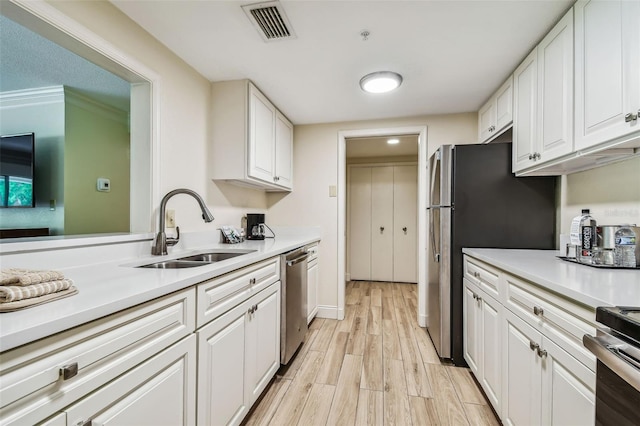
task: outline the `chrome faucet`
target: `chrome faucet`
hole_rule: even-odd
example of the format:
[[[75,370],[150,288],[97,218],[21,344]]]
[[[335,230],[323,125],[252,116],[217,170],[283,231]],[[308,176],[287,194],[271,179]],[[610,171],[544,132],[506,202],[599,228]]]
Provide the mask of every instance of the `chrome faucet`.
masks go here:
[[[166,204],[170,198],[177,194],[185,194],[190,195],[195,198],[201,208],[203,220],[208,223],[214,220],[213,214],[209,211],[200,195],[193,191],[188,189],[175,189],[166,194],[161,200],[159,217],[159,231],[156,236],[152,249],[152,255],[167,255],[167,246],[172,246],[178,243],[179,239],[179,228],[176,226],[177,234],[177,238],[167,238],[165,232],[165,218]]]

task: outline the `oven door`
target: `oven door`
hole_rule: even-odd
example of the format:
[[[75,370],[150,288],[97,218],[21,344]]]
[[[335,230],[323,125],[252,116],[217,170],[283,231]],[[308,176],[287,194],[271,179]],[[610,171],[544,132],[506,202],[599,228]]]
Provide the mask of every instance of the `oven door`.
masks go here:
[[[586,335],[582,338],[584,345],[595,354],[598,360],[597,364],[596,387],[596,425],[640,425],[640,373],[640,349],[635,343],[625,340],[599,329],[596,337]]]

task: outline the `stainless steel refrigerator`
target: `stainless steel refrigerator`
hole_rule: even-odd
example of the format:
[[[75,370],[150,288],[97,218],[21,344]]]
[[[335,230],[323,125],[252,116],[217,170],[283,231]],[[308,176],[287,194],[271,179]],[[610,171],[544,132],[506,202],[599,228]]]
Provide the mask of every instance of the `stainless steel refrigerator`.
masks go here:
[[[430,192],[428,209],[430,249],[428,255],[428,294],[427,329],[440,357],[452,360],[455,365],[466,365],[463,356],[463,262],[462,247],[501,248],[553,249],[555,241],[555,177],[526,177],[516,178],[511,172],[511,142],[485,145],[443,145],[429,160]]]

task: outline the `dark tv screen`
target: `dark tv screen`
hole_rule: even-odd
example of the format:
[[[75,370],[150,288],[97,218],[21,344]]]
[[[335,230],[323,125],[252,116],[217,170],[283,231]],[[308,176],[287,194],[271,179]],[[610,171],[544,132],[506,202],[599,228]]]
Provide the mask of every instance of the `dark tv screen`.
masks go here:
[[[34,157],[35,137],[34,133],[26,133],[15,135],[1,136],[0,141],[0,207],[4,208],[11,207],[35,207],[34,188]]]

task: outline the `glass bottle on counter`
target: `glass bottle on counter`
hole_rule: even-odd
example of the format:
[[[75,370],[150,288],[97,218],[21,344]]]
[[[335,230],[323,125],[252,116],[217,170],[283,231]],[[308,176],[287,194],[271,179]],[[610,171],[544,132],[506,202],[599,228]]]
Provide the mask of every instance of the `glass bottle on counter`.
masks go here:
[[[614,256],[615,266],[636,268],[636,261],[635,250],[637,241],[635,233],[631,227],[631,225],[624,225],[615,232],[615,243]]]

